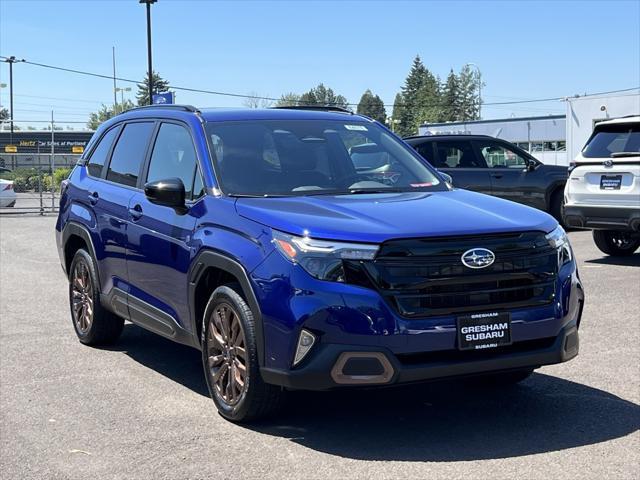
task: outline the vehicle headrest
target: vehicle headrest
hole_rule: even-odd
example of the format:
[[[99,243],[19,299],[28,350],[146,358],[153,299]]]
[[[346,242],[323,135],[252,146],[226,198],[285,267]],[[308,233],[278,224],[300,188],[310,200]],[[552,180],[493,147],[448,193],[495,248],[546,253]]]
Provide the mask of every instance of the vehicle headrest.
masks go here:
[[[298,139],[295,135],[290,132],[284,131],[275,131],[273,135],[280,161],[283,171],[305,171],[314,170],[316,166],[317,160],[314,150],[314,144],[306,144]]]

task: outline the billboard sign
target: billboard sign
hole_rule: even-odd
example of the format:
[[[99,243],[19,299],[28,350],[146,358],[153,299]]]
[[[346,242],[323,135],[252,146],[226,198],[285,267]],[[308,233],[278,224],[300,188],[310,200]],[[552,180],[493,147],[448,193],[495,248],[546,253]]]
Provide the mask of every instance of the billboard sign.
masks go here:
[[[153,104],[173,104],[174,102],[174,92],[164,92],[166,93],[153,94],[152,98],[153,100]]]
[[[50,131],[16,131],[11,136],[9,132],[0,132],[0,153],[50,153],[53,142],[54,152],[58,154],[75,154],[82,153],[94,132],[89,131],[55,131],[53,141],[52,136]]]

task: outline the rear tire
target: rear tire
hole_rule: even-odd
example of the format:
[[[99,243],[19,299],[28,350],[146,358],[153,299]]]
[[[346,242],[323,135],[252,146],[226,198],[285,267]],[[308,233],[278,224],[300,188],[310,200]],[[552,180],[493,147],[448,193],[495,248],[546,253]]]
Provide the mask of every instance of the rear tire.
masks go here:
[[[235,283],[216,288],[210,298],[203,316],[202,360],[209,393],[221,415],[232,422],[248,422],[266,417],[276,412],[284,400],[285,392],[281,388],[264,382],[260,373],[256,343],[255,320],[252,311],[240,294],[241,290]]]
[[[640,246],[640,238],[634,238],[631,232],[608,230],[593,230],[593,238],[596,245],[603,253],[612,256],[631,256]]]
[[[104,345],[113,343],[118,339],[123,329],[124,323],[123,319],[108,311],[101,304],[97,273],[94,261],[90,254],[85,249],[79,249],[74,256],[69,271],[69,298],[71,314],[74,328],[80,342],[87,345]]]

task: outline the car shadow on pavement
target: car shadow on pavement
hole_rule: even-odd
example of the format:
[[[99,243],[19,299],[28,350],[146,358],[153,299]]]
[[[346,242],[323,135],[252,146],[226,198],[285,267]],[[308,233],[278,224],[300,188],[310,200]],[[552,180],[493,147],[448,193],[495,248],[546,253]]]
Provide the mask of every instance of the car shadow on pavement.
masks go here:
[[[601,442],[625,436],[640,429],[640,406],[598,389],[544,374],[535,374],[520,385],[499,389],[473,387],[463,382],[442,382],[374,390],[322,392],[292,392],[285,411],[271,421],[247,427],[262,433],[286,438],[311,449],[343,457],[365,460],[450,462],[513,457],[567,449]]]
[[[135,325],[126,323],[123,332],[117,343],[105,348],[109,350],[122,352],[137,362],[147,367],[203,396],[209,396],[202,369],[201,356],[200,352],[194,348],[176,343]]]
[[[599,258],[587,260],[586,259],[585,263],[598,264],[606,265],[629,266],[640,266],[640,252],[630,256],[624,257],[618,257],[606,256]]]
[[[447,381],[388,388],[348,390],[325,392],[290,392],[285,406],[279,414],[271,419],[243,427],[265,434],[281,437],[314,450],[343,457],[366,460],[425,461],[442,462],[505,458],[562,450],[607,441],[628,435],[640,429],[640,406],[602,390],[541,373],[536,373],[519,385],[502,388],[478,387],[464,381]],[[137,362],[203,396],[208,396],[199,351],[173,342],[128,323],[120,340],[111,350],[123,352]]]

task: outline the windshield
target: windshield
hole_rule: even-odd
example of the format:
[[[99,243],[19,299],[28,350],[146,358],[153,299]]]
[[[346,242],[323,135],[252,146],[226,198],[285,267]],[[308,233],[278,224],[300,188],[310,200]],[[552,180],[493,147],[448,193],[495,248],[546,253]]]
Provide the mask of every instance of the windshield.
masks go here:
[[[216,169],[223,191],[229,195],[270,196],[285,196],[435,190],[447,190],[443,182],[410,149],[374,122],[339,120],[301,120],[289,121],[273,120],[206,123],[206,128]]]
[[[583,157],[588,158],[595,158],[610,157],[613,153],[630,152],[640,153],[640,127],[637,123],[633,125],[625,124],[620,125],[608,125],[600,127],[592,136],[583,150]]]

